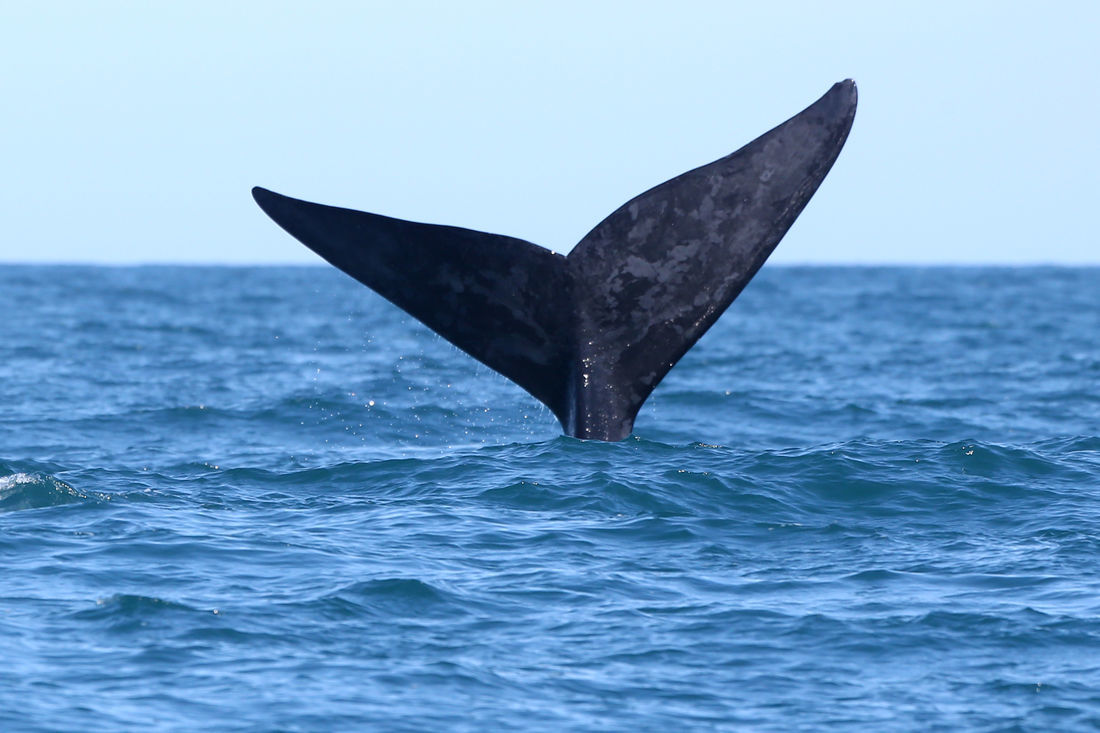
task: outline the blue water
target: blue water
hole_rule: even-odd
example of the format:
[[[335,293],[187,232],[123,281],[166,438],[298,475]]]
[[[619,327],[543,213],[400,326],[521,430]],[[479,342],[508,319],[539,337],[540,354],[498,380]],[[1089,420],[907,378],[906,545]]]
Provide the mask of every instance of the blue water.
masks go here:
[[[1100,269],[767,268],[655,392],[627,441],[614,445],[564,438],[547,409],[340,273],[328,268],[126,268],[5,266],[0,278],[0,730],[766,730],[1096,730],[1100,714]]]

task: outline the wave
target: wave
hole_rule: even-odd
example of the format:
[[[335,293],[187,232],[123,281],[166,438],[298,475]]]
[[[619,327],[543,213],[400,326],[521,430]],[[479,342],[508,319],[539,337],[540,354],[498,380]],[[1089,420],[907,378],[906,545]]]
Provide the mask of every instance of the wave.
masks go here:
[[[371,617],[414,620],[421,619],[452,618],[467,615],[469,606],[462,598],[435,585],[413,578],[394,577],[355,582],[313,600],[293,604],[308,613],[316,613],[329,618],[354,618],[366,616]]]
[[[115,594],[95,600],[95,608],[79,611],[74,614],[77,618],[88,619],[98,619],[122,617],[147,617],[159,614],[179,611],[186,612],[195,612],[199,610],[185,604],[156,597],[146,596],[138,594]]]
[[[97,498],[75,488],[71,485],[55,477],[39,473],[26,473],[18,472],[0,477],[0,513],[42,508],[74,503]]]
[[[480,512],[507,511],[562,517],[588,515],[717,521],[757,522],[770,527],[801,525],[851,527],[871,518],[876,524],[897,517],[930,524],[950,518],[968,525],[970,513],[977,512],[1023,526],[1042,516],[1047,525],[1036,529],[1071,529],[1079,523],[1072,513],[1095,500],[1100,478],[1100,438],[1082,435],[1014,446],[978,441],[889,441],[864,439],[804,448],[754,450],[696,443],[677,445],[636,438],[615,445],[560,437],[541,442],[407,451],[413,455],[324,464],[315,457],[299,456],[286,460],[282,469],[199,463],[177,464],[161,471],[182,480],[233,486],[240,501],[275,500],[311,508],[338,508],[370,503],[436,503],[445,499]],[[1058,511],[1029,512],[1028,507],[1059,506]],[[1049,525],[1053,515],[1066,520],[1065,525]]]

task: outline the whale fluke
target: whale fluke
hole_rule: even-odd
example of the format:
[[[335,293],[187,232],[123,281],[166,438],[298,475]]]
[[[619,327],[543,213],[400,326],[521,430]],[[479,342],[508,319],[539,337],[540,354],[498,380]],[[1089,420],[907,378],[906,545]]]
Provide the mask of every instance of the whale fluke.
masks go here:
[[[813,105],[730,155],[676,177],[628,201],[588,233],[566,257],[521,239],[454,227],[419,223],[297,200],[257,187],[252,193],[259,206],[284,229],[329,262],[385,297],[470,355],[517,383],[552,410],[569,436],[617,441],[629,436],[638,410],[662,378],[737,297],[797,218],[839,155],[854,119],[857,100],[855,83],[848,80],[836,84]]]

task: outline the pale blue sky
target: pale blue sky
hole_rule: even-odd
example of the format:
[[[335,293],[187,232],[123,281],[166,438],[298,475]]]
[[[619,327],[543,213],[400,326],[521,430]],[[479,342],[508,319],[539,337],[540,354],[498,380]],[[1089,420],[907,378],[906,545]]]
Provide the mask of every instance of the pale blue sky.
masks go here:
[[[319,260],[269,221],[251,201],[250,186],[261,185],[297,197],[421,221],[451,224],[521,237],[564,252],[616,206],[658,182],[730,152],[802,109],[839,80],[852,76],[860,87],[860,107],[850,139],[833,171],[771,260],[792,263],[1100,263],[1096,221],[1100,185],[1100,2],[804,3],[387,3],[107,2],[35,3],[0,0],[1,261],[306,263]]]

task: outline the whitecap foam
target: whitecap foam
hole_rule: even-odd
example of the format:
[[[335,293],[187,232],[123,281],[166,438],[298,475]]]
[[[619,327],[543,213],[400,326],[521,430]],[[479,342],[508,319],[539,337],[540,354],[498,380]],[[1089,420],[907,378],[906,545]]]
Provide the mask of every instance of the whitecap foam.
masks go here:
[[[87,499],[88,495],[78,490],[66,482],[49,475],[18,472],[5,476],[0,476],[0,512],[51,506]]]

